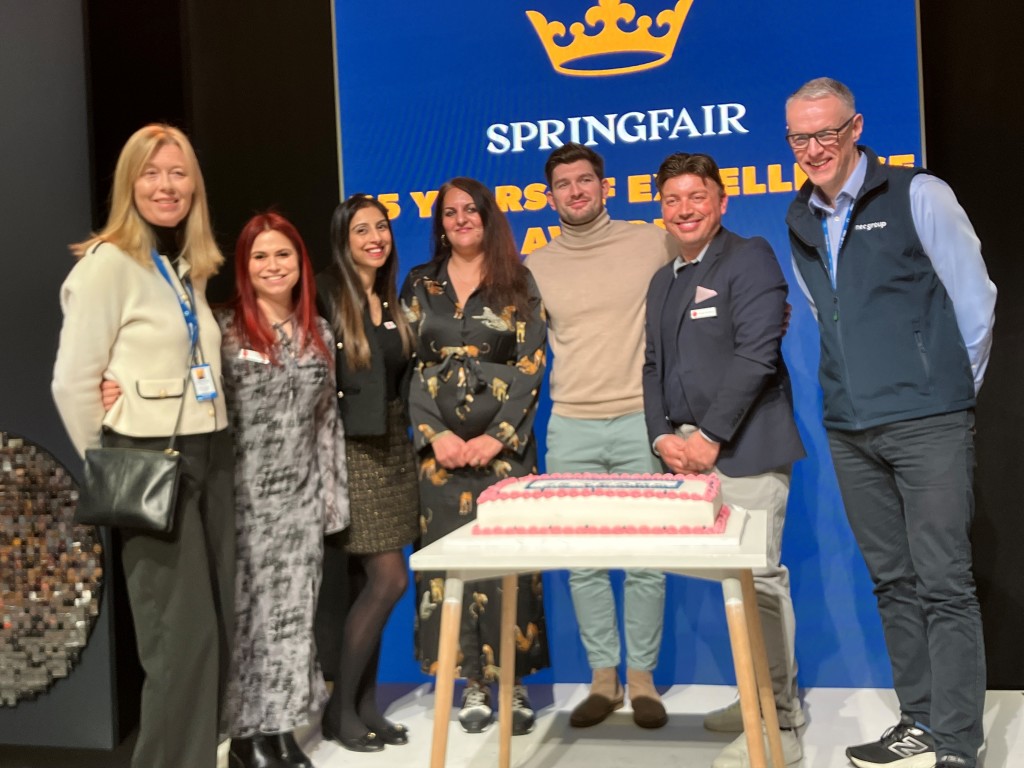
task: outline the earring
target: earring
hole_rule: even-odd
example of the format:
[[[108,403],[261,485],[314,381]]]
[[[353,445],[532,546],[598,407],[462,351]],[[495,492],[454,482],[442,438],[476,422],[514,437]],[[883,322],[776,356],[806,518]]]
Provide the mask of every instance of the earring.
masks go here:
[[[440,239],[441,245],[447,247],[448,245],[448,241],[445,233],[440,234]]]

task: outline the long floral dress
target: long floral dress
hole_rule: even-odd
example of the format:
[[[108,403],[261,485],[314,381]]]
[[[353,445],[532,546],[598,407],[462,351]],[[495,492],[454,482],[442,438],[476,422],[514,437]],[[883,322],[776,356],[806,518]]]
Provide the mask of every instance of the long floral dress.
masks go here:
[[[316,656],[312,626],[322,570],[323,534],[343,529],[349,520],[343,428],[337,411],[332,360],[327,360],[308,346],[300,355],[284,334],[275,348],[276,365],[240,343],[233,312],[217,313],[221,328],[225,392],[235,448],[236,562],[236,628],[226,706],[230,733],[235,738],[291,730],[307,721],[328,697]],[[333,350],[333,339],[325,320],[317,319],[328,350]]]
[[[513,307],[487,307],[479,290],[461,307],[448,278],[447,263],[431,263],[412,269],[402,291],[402,305],[417,334],[417,364],[410,390],[410,411],[415,446],[419,453],[421,545],[427,545],[475,519],[477,494],[501,478],[522,476],[536,471],[536,448],[532,429],[545,363],[546,323],[538,289],[530,275],[528,311],[520,315]],[[501,603],[500,579],[471,582],[464,601],[458,660],[461,676],[479,680],[495,680],[498,674]],[[520,677],[549,665],[540,574],[520,576],[516,634],[516,677]],[[436,672],[444,573],[416,572],[416,654],[425,673]],[[429,441],[447,430],[466,440],[488,433],[505,445],[487,467],[446,469],[437,464]]]

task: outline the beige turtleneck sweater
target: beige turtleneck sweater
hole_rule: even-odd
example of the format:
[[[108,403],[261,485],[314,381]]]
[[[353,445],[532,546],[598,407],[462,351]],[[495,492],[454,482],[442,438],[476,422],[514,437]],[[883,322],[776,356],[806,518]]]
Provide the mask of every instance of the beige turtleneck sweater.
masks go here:
[[[550,382],[554,413],[564,417],[587,419],[612,418],[643,411],[642,378],[644,351],[645,301],[650,280],[657,269],[674,259],[677,253],[667,232],[652,224],[635,224],[611,219],[605,209],[594,221],[578,227],[561,222],[561,235],[546,246],[531,253],[525,260],[539,287],[548,316],[550,345],[553,353]]]

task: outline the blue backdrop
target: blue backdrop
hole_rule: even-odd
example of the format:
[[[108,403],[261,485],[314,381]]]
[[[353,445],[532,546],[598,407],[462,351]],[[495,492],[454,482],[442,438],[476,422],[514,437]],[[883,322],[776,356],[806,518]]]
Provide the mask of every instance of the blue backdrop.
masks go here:
[[[661,215],[651,177],[664,157],[677,150],[711,153],[722,167],[731,201],[723,224],[744,236],[762,235],[772,243],[792,287],[793,320],[782,347],[793,378],[798,424],[810,457],[795,466],[782,557],[790,569],[797,620],[797,654],[803,686],[890,687],[891,677],[869,579],[846,523],[820,419],[817,328],[792,278],[783,213],[803,179],[785,142],[784,99],[807,79],[828,74],[849,84],[866,119],[862,140],[893,163],[921,162],[921,124],[915,3],[911,0],[864,0],[854,5],[826,0],[811,4],[696,0],[635,0],[630,7],[615,0],[447,1],[443,3],[371,3],[335,0],[336,36],[343,190],[375,194],[390,207],[403,272],[429,259],[430,216],[437,187],[454,175],[473,176],[494,188],[525,254],[557,234],[557,216],[545,205],[543,164],[552,147],[577,136],[604,156],[614,192],[607,205],[612,217],[656,222]],[[670,578],[662,655],[654,677],[659,684],[734,682],[719,586]],[[539,682],[589,681],[590,674],[577,634],[565,573],[544,577],[552,669],[534,676]],[[407,595],[388,624],[380,676],[383,681],[413,682],[425,679],[412,657],[412,601]],[[651,18],[650,31],[638,44],[632,11]],[[545,396],[536,428],[542,455],[549,404]],[[619,35],[600,35],[605,29],[602,12],[618,20]]]

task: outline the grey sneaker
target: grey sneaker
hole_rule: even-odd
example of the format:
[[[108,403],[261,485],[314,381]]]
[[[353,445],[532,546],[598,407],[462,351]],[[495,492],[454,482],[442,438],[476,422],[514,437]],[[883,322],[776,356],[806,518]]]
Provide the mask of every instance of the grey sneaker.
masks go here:
[[[467,685],[464,692],[461,707],[458,714],[459,723],[467,733],[479,733],[485,730],[493,721],[494,717],[489,688],[475,681],[470,681]]]
[[[526,687],[518,683],[513,689],[512,698],[512,706],[513,720],[512,731],[513,735],[523,735],[528,733],[533,729],[535,722],[535,713],[528,697]]]

